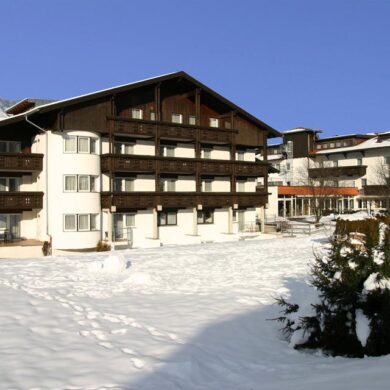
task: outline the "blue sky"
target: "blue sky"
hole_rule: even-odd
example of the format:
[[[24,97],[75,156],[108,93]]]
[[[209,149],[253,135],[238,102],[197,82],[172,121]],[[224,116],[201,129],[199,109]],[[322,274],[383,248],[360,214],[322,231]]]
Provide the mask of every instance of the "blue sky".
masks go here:
[[[173,71],[184,70],[278,130],[301,126],[324,130],[324,135],[390,130],[390,1],[384,0],[273,0],[192,0],[137,1],[127,0],[2,0],[0,4],[1,21],[0,26],[0,97],[12,99],[31,97],[61,99]]]

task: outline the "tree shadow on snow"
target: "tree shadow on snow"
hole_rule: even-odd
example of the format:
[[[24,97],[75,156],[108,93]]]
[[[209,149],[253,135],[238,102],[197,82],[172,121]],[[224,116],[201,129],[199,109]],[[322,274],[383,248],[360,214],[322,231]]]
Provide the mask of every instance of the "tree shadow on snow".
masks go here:
[[[191,340],[180,346],[177,351],[170,356],[163,358],[163,362],[159,365],[154,364],[153,369],[144,368],[140,379],[128,382],[123,388],[131,390],[204,390],[273,389],[289,388],[288,373],[291,365],[296,364],[296,356],[300,353],[292,349],[284,339],[280,331],[281,323],[270,320],[280,316],[280,309],[275,303],[254,309],[248,306],[248,311],[238,316],[225,319],[210,324]],[[287,278],[282,286],[290,292],[286,295],[293,298],[307,293],[309,287],[303,279]]]

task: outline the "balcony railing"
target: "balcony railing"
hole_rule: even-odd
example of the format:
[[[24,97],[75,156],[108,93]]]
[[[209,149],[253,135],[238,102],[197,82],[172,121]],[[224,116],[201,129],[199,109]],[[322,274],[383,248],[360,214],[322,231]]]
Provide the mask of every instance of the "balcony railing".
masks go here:
[[[358,166],[347,166],[333,167],[329,167],[309,168],[309,178],[325,178],[329,177],[350,176],[363,176],[366,174],[366,170],[367,166],[363,165]]]
[[[35,154],[13,153],[0,153],[0,170],[3,171],[33,172],[34,171],[42,171],[43,165],[43,154]]]
[[[367,186],[363,186],[362,190],[360,192],[361,195],[366,196],[376,196],[381,197],[385,196],[386,197],[390,196],[390,185],[365,185]]]
[[[41,209],[43,206],[43,192],[0,192],[0,212],[20,211],[26,211],[34,209]]]
[[[207,142],[221,144],[232,143],[232,134],[239,132],[234,129],[225,129],[209,127],[173,123],[142,120],[129,118],[108,116],[107,118],[113,129],[114,133],[124,133],[139,136],[154,137],[158,132],[160,139],[175,139],[180,140],[195,141],[198,134],[200,142]]]
[[[153,193],[147,192],[111,192],[101,192],[101,208],[108,208],[115,205],[117,209],[143,209],[154,208],[159,205],[168,208],[193,208],[200,204],[204,207],[232,207],[237,204],[240,207],[259,207],[265,205],[268,199],[268,195],[265,190],[264,192],[248,193],[202,193],[196,192],[192,193],[186,192],[157,192]]]
[[[114,172],[154,172],[158,168],[161,173],[195,174],[198,170],[199,174],[220,175],[255,176],[267,176],[267,165],[261,163],[240,161],[224,160],[212,160],[189,158],[177,158],[131,155],[122,155],[106,154],[101,156],[101,169],[103,173],[111,171]]]

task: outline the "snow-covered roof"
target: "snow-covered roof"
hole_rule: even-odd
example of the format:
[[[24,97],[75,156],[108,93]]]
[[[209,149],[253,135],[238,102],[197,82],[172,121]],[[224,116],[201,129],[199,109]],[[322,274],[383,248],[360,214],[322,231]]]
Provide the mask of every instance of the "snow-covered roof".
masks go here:
[[[361,151],[368,149],[370,149],[385,148],[390,147],[390,139],[385,139],[380,142],[378,142],[378,137],[374,137],[367,140],[357,145],[352,146],[348,147],[335,148],[331,149],[319,150],[316,151],[316,154],[330,154],[350,152]]]
[[[289,134],[303,132],[313,132],[318,133],[323,131],[321,130],[319,130],[307,128],[296,128],[288,130],[281,132],[284,134]]]
[[[177,72],[173,72],[171,73],[164,74],[157,76],[141,80],[136,81],[131,83],[124,84],[109,88],[96,91],[90,93],[84,94],[69,98],[56,101],[53,101],[50,103],[40,105],[20,114],[14,115],[10,117],[5,119],[15,118],[31,114],[40,110],[40,109],[49,107],[60,103],[71,102],[71,101],[90,96],[100,93],[108,92],[119,88],[126,87],[136,84],[141,83],[155,79],[159,79],[159,78],[171,75]]]
[[[283,158],[283,154],[270,154],[272,155],[268,155],[267,158],[268,161],[278,160]]]

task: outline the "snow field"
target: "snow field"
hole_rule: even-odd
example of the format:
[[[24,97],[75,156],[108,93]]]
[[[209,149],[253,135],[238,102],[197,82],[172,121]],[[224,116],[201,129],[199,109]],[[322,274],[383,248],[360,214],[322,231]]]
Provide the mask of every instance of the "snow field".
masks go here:
[[[0,308],[0,375],[3,389],[187,389],[290,389],[343,389],[347,386],[356,389],[386,389],[390,378],[388,357],[358,360],[327,357],[294,351],[282,338],[278,330],[281,324],[266,320],[278,316],[278,307],[273,305],[275,297],[282,294],[294,301],[310,300],[313,294],[307,283],[308,263],[313,257],[313,249],[322,245],[324,238],[320,236],[133,250],[84,255],[79,257],[18,260],[0,260],[0,290],[2,301]]]

